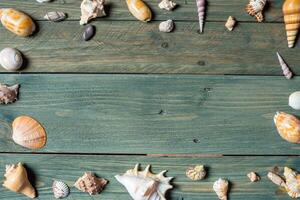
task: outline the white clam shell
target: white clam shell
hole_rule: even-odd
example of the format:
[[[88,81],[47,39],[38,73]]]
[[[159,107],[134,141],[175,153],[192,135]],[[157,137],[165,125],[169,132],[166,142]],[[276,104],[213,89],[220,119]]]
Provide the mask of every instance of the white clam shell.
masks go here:
[[[300,110],[300,91],[297,91],[293,93],[289,96],[289,106],[296,110]]]
[[[59,199],[61,198],[65,198],[69,195],[70,191],[70,190],[67,184],[62,181],[58,180],[54,180],[52,188],[53,188],[53,193],[55,198]]]
[[[8,48],[3,49],[0,53],[0,62],[1,66],[7,70],[11,71],[15,71],[21,68],[21,67],[23,63],[23,59],[21,54],[17,49],[11,48],[8,47]]]

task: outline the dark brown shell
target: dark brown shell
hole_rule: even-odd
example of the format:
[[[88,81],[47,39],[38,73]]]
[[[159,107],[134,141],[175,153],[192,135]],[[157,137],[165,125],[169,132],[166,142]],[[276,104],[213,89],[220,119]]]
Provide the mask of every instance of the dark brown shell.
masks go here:
[[[17,100],[19,89],[19,84],[16,84],[12,86],[8,86],[4,84],[0,84],[0,104],[7,104],[15,102]]]

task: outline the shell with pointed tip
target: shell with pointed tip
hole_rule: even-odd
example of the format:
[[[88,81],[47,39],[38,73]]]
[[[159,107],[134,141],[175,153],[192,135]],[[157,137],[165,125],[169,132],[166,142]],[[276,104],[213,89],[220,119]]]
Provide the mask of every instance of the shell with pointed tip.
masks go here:
[[[193,167],[189,167],[186,171],[186,176],[192,180],[196,181],[198,180],[202,180],[206,175],[206,171],[204,166],[202,165],[197,165]]]
[[[152,13],[149,7],[141,0],[126,0],[127,5],[129,10],[134,17],[139,20],[143,22],[147,22],[151,20],[152,16]]]
[[[3,184],[4,187],[14,192],[22,193],[23,194],[30,198],[34,198],[36,197],[36,193],[34,188],[33,187],[30,183],[28,179],[26,170],[21,163],[16,164],[18,165],[7,165],[6,168],[6,172],[4,176],[6,179]]]
[[[54,180],[53,183],[52,187],[53,191],[54,197],[58,199],[65,198],[69,195],[70,191],[70,190],[67,184],[62,181],[58,180]]]
[[[288,47],[291,48],[293,47],[300,27],[300,0],[286,0],[283,5],[283,9],[282,7],[284,18],[285,26],[287,35]]]
[[[229,182],[227,180],[219,178],[215,183],[214,182],[213,188],[217,195],[220,200],[227,200],[227,195],[229,184]]]
[[[5,28],[19,36],[21,36],[25,37],[29,36],[34,32],[36,28],[35,24],[31,18],[27,15],[24,13],[17,10],[10,8],[6,8],[8,9],[0,9],[0,16],[1,22]]]
[[[286,187],[286,185],[284,179],[282,178],[278,175],[272,172],[268,172],[267,176],[269,179],[271,181],[275,184],[282,187]]]
[[[264,19],[263,13],[262,13],[266,3],[266,0],[250,0],[246,7],[246,12],[251,16],[255,16],[258,22],[262,22]]]
[[[0,53],[0,63],[2,67],[9,71],[15,71],[21,68],[23,63],[23,60],[22,55],[17,49],[13,48],[12,48],[6,47],[8,48],[4,48]]]
[[[45,146],[46,142],[46,133],[43,127],[39,122],[32,118],[28,116],[19,116],[13,121],[12,126],[13,131],[12,136],[14,142],[20,145],[29,149],[39,149]]]
[[[289,106],[296,110],[300,110],[300,91],[297,91],[293,93],[289,96]]]
[[[90,194],[91,195],[95,195],[99,193],[104,189],[105,185],[107,185],[108,181],[102,178],[99,178],[94,175],[94,174],[90,172],[86,172],[85,174],[76,181],[74,185],[77,189]]]
[[[251,172],[247,174],[247,176],[250,180],[252,182],[256,182],[260,180],[260,178],[257,173],[253,172]]]
[[[176,6],[177,4],[171,0],[163,0],[158,4],[160,5],[158,5],[160,9],[164,9],[169,11],[173,10]]]
[[[0,104],[6,104],[15,102],[17,100],[19,89],[19,84],[16,84],[12,86],[8,86],[0,83]]]
[[[293,115],[282,112],[277,112],[275,116],[274,117],[274,122],[277,128],[278,132],[282,138],[291,143],[300,143],[300,120],[294,116]]]
[[[284,170],[284,174],[286,181],[286,189],[289,196],[293,198],[297,198],[300,197],[300,175],[298,173],[291,169],[287,167],[285,167]]]
[[[170,18],[169,20],[161,22],[159,25],[159,31],[167,33],[172,32],[172,31],[174,28],[174,23]]]
[[[225,25],[226,28],[230,31],[232,31],[236,23],[236,21],[234,17],[230,16],[229,17]]]
[[[173,177],[165,177],[164,174],[167,171],[163,171],[158,174],[154,174],[150,172],[150,165],[147,166],[144,171],[140,171],[138,170],[139,166],[139,164],[137,164],[134,169],[132,169],[128,170],[125,174],[121,175],[116,175],[115,178],[123,185],[124,185],[131,197],[135,200],[165,200],[165,195],[167,190],[168,190],[174,187],[169,183],[172,178]]]
[[[199,32],[202,33],[203,31],[203,29],[205,14],[206,0],[196,0],[198,15],[199,25],[199,29],[200,27]]]
[[[48,12],[44,17],[44,19],[54,22],[57,22],[62,21],[66,19],[66,14],[63,12],[55,11],[51,11],[53,12]]]
[[[103,0],[83,0],[81,4],[81,16],[80,25],[82,25],[87,24],[90,20],[95,18],[100,17],[106,16],[105,10],[104,9],[104,5],[105,1]]]
[[[286,63],[283,59],[281,55],[280,56],[279,52],[277,52],[277,56],[281,67],[282,69],[283,74],[286,78],[287,79],[291,79],[293,76],[293,74],[289,68]]]

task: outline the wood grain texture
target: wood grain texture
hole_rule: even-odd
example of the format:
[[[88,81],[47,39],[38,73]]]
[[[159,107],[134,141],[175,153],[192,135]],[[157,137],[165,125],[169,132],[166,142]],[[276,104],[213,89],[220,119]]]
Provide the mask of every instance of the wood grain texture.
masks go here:
[[[79,20],[80,16],[80,6],[81,0],[55,0],[51,3],[44,4],[40,4],[33,0],[24,1],[20,0],[1,0],[1,7],[15,7],[28,13],[38,20],[42,20],[45,13],[53,10],[62,11],[68,13],[68,20]],[[255,21],[255,19],[251,17],[245,12],[245,7],[248,1],[234,0],[210,0],[207,4],[207,21],[226,21],[229,15],[235,16],[240,21]],[[197,21],[197,10],[195,0],[176,0],[175,2],[180,5],[172,12],[165,11],[158,8],[158,4],[161,0],[144,0],[151,8],[154,14],[154,20],[165,20],[169,18],[177,20],[188,20]],[[121,0],[109,0],[107,3],[106,10],[109,16],[98,20],[135,20],[128,11],[125,1]],[[281,7],[283,2],[279,0],[269,0],[267,5],[265,14],[266,18],[266,22],[283,22]]]
[[[29,115],[40,121],[46,128],[48,135],[47,145],[41,152],[99,153],[162,154],[221,154],[250,155],[254,154],[265,155],[277,155],[299,154],[299,144],[290,144],[281,139],[274,127],[273,118],[276,111],[283,111],[295,114],[299,116],[299,112],[294,112],[288,105],[288,98],[289,94],[299,89],[300,78],[288,81],[281,77],[216,76],[186,76],[148,75],[53,75],[8,75],[2,74],[0,78],[2,82],[12,84],[21,83],[20,100],[13,104],[1,107],[0,152],[21,152],[26,151],[11,141],[9,125],[13,119],[19,115]]]
[[[2,39],[0,43],[0,49],[7,47],[15,47],[22,51],[27,59],[27,67],[21,72],[79,72],[84,73],[88,72],[109,73],[180,73],[203,74],[228,74],[281,75],[282,71],[277,60],[276,51],[280,52],[295,73],[300,75],[299,58],[299,44],[293,50],[288,48],[283,24],[268,24],[242,23],[232,32],[227,31],[223,23],[217,22],[206,23],[205,34],[197,34],[198,22],[176,22],[176,31],[169,34],[158,32],[158,22],[147,24],[135,22],[106,21],[94,23],[97,28],[97,34],[91,41],[85,42],[81,40],[83,29],[75,22],[63,22],[59,23],[39,22],[39,31],[34,37],[26,38],[17,37],[0,27],[0,34]]]
[[[82,176],[85,171],[90,171],[94,172],[99,176],[108,179],[109,183],[105,189],[100,195],[90,196],[79,191],[75,188],[71,186],[71,195],[66,199],[77,200],[87,200],[92,199],[113,200],[117,199],[130,200],[125,188],[115,180],[114,175],[125,173],[126,170],[133,168],[136,163],[141,163],[141,169],[145,168],[147,164],[152,164],[152,172],[157,173],[163,170],[168,170],[167,175],[175,178],[172,182],[175,188],[168,193],[168,199],[177,200],[187,199],[191,200],[206,199],[204,200],[218,199],[212,188],[213,182],[222,177],[230,180],[231,186],[230,195],[230,199],[243,200],[241,199],[254,200],[277,199],[290,199],[288,195],[279,190],[277,186],[270,182],[266,176],[267,172],[276,167],[281,171],[283,166],[288,166],[299,170],[299,166],[300,162],[298,157],[235,157],[213,158],[158,158],[127,156],[84,156],[46,155],[1,155],[0,164],[0,173],[3,174],[5,164],[11,163],[24,162],[29,170],[29,174],[33,183],[37,188],[39,194],[38,199],[43,200],[54,199],[51,188],[53,178],[65,180],[68,185],[72,186],[78,177]],[[207,178],[202,181],[194,182],[189,180],[185,175],[185,171],[190,165],[202,164],[206,165],[208,172]],[[8,200],[22,200],[28,199],[21,195],[13,193],[1,187],[0,190],[0,198]],[[249,171],[256,171],[263,179],[256,183],[251,183],[246,175]]]

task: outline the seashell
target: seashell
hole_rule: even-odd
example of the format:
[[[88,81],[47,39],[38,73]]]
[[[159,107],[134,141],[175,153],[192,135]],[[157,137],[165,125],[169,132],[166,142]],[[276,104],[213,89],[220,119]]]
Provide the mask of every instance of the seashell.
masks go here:
[[[282,178],[278,175],[272,172],[268,172],[267,176],[269,179],[270,180],[275,184],[282,187],[286,187],[286,185],[284,179]]]
[[[264,19],[263,13],[262,13],[266,3],[266,0],[249,0],[249,2],[246,7],[246,12],[251,16],[255,16],[257,21],[260,22],[262,22]]]
[[[35,0],[40,3],[51,2],[53,0]]]
[[[285,167],[284,170],[284,174],[286,181],[286,187],[285,187],[287,192],[289,196],[293,198],[297,198],[300,197],[300,175],[298,173],[287,167]]]
[[[198,15],[199,21],[199,25],[200,29],[199,32],[201,33],[203,32],[203,28],[204,22],[205,12],[206,0],[196,0]]]
[[[283,59],[279,53],[277,51],[277,56],[283,72],[283,74],[286,78],[287,79],[291,79],[293,75],[293,74]]]
[[[76,181],[74,185],[78,190],[89,193],[91,195],[95,195],[99,193],[104,189],[105,185],[107,185],[108,181],[102,178],[97,178],[94,174],[90,172],[86,172],[85,174]]]
[[[158,5],[158,6],[160,9],[164,9],[170,11],[174,9],[175,8],[177,4],[171,0],[162,0]]]
[[[152,17],[152,13],[149,7],[141,0],[126,0],[127,5],[129,10],[133,16],[137,19],[141,21],[146,22],[150,21]]]
[[[289,106],[296,110],[300,110],[300,91],[299,91],[292,93],[289,97]]]
[[[159,31],[168,33],[172,31],[174,28],[174,23],[170,18],[169,20],[161,22],[159,25]]]
[[[278,132],[282,138],[291,143],[300,143],[300,120],[295,117],[295,116],[282,112],[277,112],[275,116],[274,117],[274,122],[277,128]]]
[[[21,163],[16,164],[18,165],[12,164],[14,165],[7,165],[6,168],[6,172],[4,175],[4,176],[6,179],[3,184],[4,187],[14,192],[22,193],[23,194],[30,198],[34,198],[36,197],[36,193],[34,188],[33,187],[30,183],[28,179],[26,170]]]
[[[260,180],[260,178],[257,173],[253,172],[251,172],[247,174],[247,176],[250,180],[252,182],[256,182]]]
[[[198,180],[202,180],[206,175],[206,171],[204,166],[202,165],[197,165],[193,167],[189,167],[186,171],[186,176],[192,180],[196,181]]]
[[[44,19],[54,22],[57,22],[62,21],[66,19],[66,14],[63,12],[55,11],[51,11],[53,12],[48,12],[44,17]]]
[[[23,60],[22,55],[17,49],[11,48],[4,48],[0,53],[0,63],[2,67],[9,71],[15,71],[21,68],[23,63]]]
[[[12,103],[16,101],[18,97],[19,88],[19,84],[16,84],[12,86],[8,86],[0,83],[0,104],[7,104]]]
[[[53,183],[52,187],[54,196],[56,199],[65,198],[69,195],[70,191],[70,190],[67,184],[62,181],[58,180],[54,180]]]
[[[287,35],[288,47],[291,48],[293,47],[300,27],[300,0],[286,0],[283,5],[283,9],[282,7],[284,18],[285,26]]]
[[[0,9],[0,18],[1,22],[5,28],[19,36],[21,36],[26,37],[30,35],[35,31],[36,27],[32,19],[27,15],[22,12],[19,11],[11,8],[6,8],[8,9]]]
[[[215,183],[214,182],[213,188],[217,195],[220,200],[227,200],[227,195],[229,184],[229,182],[227,180],[219,178]]]
[[[83,0],[81,4],[81,16],[80,25],[83,25],[88,23],[88,21],[94,18],[106,16],[106,14],[104,9],[104,5],[105,1],[103,0]]]
[[[232,31],[236,23],[236,21],[234,17],[230,16],[229,17],[225,25],[226,28],[230,31]]]
[[[12,137],[14,142],[20,145],[29,149],[39,149],[45,146],[46,142],[46,133],[43,127],[39,122],[32,118],[28,116],[19,116],[13,121],[12,126]]]
[[[123,185],[124,185],[131,197],[135,200],[166,200],[165,195],[167,190],[168,190],[174,187],[169,183],[172,178],[173,180],[173,177],[165,177],[164,174],[167,171],[163,171],[158,174],[154,174],[150,172],[150,165],[147,166],[144,171],[138,171],[139,165],[138,163],[133,169],[128,170],[125,174],[121,175],[116,175],[115,178]]]
[[[93,25],[90,25],[86,26],[86,27],[82,36],[82,39],[85,41],[87,41],[91,39],[95,34],[95,27]]]

